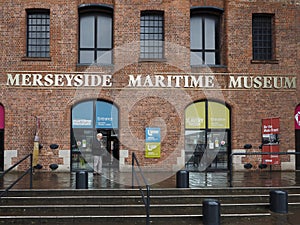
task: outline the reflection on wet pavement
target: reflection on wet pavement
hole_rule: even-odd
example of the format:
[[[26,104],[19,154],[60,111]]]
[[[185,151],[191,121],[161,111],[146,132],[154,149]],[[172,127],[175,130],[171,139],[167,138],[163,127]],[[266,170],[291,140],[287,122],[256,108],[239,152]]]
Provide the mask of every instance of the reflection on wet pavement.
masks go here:
[[[287,172],[265,171],[263,172],[251,171],[245,172],[234,172],[232,178],[232,187],[275,187],[296,186],[300,186],[300,172]],[[33,189],[74,189],[76,186],[76,173],[46,172],[35,172],[33,176]],[[88,186],[90,189],[111,188],[130,188],[132,184],[131,182],[132,178],[131,173],[119,172],[117,169],[105,168],[104,172],[101,176],[88,173]],[[207,187],[216,188],[229,187],[229,176],[227,172],[189,172],[189,182],[190,188],[196,188]],[[176,172],[148,172],[144,174],[150,185],[154,188],[176,188]],[[11,172],[3,177],[0,188],[6,188],[16,180],[21,173],[16,172]],[[29,188],[29,175],[28,175],[18,183],[14,188],[17,189]]]

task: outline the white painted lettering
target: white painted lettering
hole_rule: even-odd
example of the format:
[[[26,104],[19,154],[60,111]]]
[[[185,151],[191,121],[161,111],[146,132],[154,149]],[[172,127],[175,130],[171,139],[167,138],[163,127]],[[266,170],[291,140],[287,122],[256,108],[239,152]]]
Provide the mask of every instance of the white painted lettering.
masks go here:
[[[19,80],[20,74],[15,74],[14,78],[12,74],[7,74],[7,85],[12,86],[18,86],[20,85]]]
[[[129,82],[128,86],[131,87],[141,87],[141,75],[139,75],[135,78],[137,79],[135,79],[134,75],[129,75]]]
[[[31,80],[30,82],[31,77],[31,74],[22,74],[22,84],[20,85],[25,86],[31,86]]]
[[[44,79],[45,81],[44,85],[48,87],[53,85],[54,81],[53,83],[53,74],[48,74],[46,75],[45,75]]]
[[[111,87],[112,85],[112,80],[111,82],[112,76],[113,75],[103,75],[102,79],[103,81],[102,86],[105,87]]]

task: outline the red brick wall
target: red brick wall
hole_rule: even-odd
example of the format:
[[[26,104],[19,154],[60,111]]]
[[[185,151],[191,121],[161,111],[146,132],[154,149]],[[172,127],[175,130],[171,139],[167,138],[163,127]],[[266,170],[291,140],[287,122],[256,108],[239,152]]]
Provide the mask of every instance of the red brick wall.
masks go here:
[[[123,87],[128,85],[128,74],[146,74],[184,72],[252,73],[258,75],[299,75],[299,7],[294,1],[216,0],[141,0],[92,1],[44,0],[42,6],[40,1],[4,1],[0,4],[0,67],[1,95],[0,102],[5,106],[5,150],[18,149],[20,157],[32,151],[35,123],[34,115],[41,118],[41,141],[45,147],[41,150],[41,158],[52,163],[61,161],[57,152],[49,149],[50,143],[58,143],[61,149],[70,149],[70,115],[71,106],[78,101],[89,98],[89,92],[83,93],[73,88],[23,88],[6,86],[6,74],[10,71],[50,71],[54,72],[99,71],[113,72],[114,88],[93,93],[96,97],[116,102],[120,109],[120,132],[121,148],[132,150],[144,148],[143,142],[137,143],[136,148],[128,145],[125,141],[132,135],[138,139],[143,140],[145,126],[162,124],[165,137],[162,143],[162,159],[171,164],[176,164],[176,158],[181,155],[177,151],[174,157],[167,159],[176,147],[183,148],[184,108],[191,102],[209,97],[216,98],[214,94],[199,90],[179,90],[179,95],[175,90],[171,91],[154,92],[153,96],[145,92],[129,111],[125,102],[134,102],[132,90],[124,92]],[[298,90],[227,90],[221,90],[225,100],[231,108],[232,149],[242,148],[246,142],[258,147],[261,139],[261,119],[268,117],[280,117],[281,127],[281,150],[295,149],[293,112],[300,99]],[[78,47],[78,5],[96,3],[114,5],[114,43],[116,64],[114,68],[100,67],[83,67],[77,65]],[[224,68],[189,68],[189,35],[190,10],[191,6],[211,6],[224,9],[222,20],[222,48],[221,57]],[[138,48],[140,15],[141,10],[164,10],[165,20],[166,62],[138,62],[138,55],[132,49]],[[50,9],[51,61],[34,61],[24,58],[26,54],[26,9],[42,7]],[[252,13],[275,13],[275,35],[277,64],[259,64],[251,63],[252,55]],[[190,100],[176,98],[181,94],[188,96]],[[146,165],[158,161],[144,159]],[[218,79],[223,80],[225,76],[219,75]],[[123,115],[128,110],[129,114]]]

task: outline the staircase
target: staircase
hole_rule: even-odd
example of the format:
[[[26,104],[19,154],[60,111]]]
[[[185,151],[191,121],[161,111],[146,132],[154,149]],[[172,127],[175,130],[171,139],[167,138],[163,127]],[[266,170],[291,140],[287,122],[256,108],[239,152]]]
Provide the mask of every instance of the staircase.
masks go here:
[[[134,224],[141,225],[146,224],[145,219],[145,209],[138,190],[134,189],[99,189],[96,190],[11,190],[7,196],[0,199],[1,204],[0,209],[0,224],[31,225],[51,224],[52,225],[58,224],[71,225],[81,224],[85,225],[100,224],[110,225],[121,224],[130,225]],[[186,189],[175,189],[151,189],[150,216],[151,224],[158,225],[177,225],[191,224],[195,225],[202,224],[202,201],[205,199],[217,199],[221,204],[221,224],[248,224],[241,221],[245,220],[249,222],[254,218],[261,218],[264,220],[271,217],[272,213],[269,210],[269,194],[270,188],[208,188]],[[288,193],[289,206],[300,205],[300,188],[292,187],[284,188]],[[239,221],[235,223],[231,221]]]

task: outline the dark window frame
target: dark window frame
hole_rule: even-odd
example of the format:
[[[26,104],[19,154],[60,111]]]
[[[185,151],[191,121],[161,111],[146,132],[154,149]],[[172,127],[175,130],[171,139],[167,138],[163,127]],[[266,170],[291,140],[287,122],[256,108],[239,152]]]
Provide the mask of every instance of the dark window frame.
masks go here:
[[[275,38],[274,31],[274,14],[262,13],[255,13],[253,14],[252,15],[252,61],[255,62],[275,61],[275,43],[274,36]]]
[[[98,98],[96,99],[88,99],[80,101],[76,103],[71,107],[70,114],[71,118],[70,119],[70,133],[71,131],[70,140],[70,149],[71,149],[70,153],[71,157],[70,164],[71,171],[74,172],[79,171],[77,170],[82,168],[76,168],[76,165],[73,163],[78,160],[79,160],[79,154],[82,154],[81,153],[77,145],[75,131],[77,131],[84,134],[85,132],[92,133],[97,133],[101,132],[104,136],[104,137],[109,138],[109,141],[113,139],[118,140],[120,131],[120,110],[119,106],[115,104],[116,103],[104,99]],[[96,125],[96,111],[97,103],[99,102],[103,102],[108,103],[116,107],[118,114],[118,122],[117,127],[113,128],[97,128]],[[91,105],[92,104],[90,109],[93,115],[92,116],[92,127],[85,128],[73,127],[73,111],[75,107],[83,103],[88,103],[86,102],[91,102]],[[111,149],[111,143],[107,141],[107,150]],[[72,156],[76,156],[77,160],[76,159]],[[85,168],[88,169],[89,171],[89,168]],[[92,169],[91,172],[93,172]],[[118,150],[119,152],[119,147]]]
[[[48,9],[37,9],[33,10],[27,10],[27,36],[26,41],[27,39],[26,52],[26,57],[32,59],[40,58],[42,59],[46,59],[50,58],[50,10]]]
[[[165,26],[164,11],[141,11],[140,24],[140,56],[139,61],[157,61],[164,60],[165,58],[164,39],[165,41]]]
[[[216,165],[220,163],[219,162],[217,158],[214,160],[215,166],[213,167],[210,166],[205,169],[208,171],[212,171],[221,170],[223,171],[228,170],[230,162],[229,158],[232,151],[231,146],[231,142],[232,120],[232,110],[230,105],[225,102],[214,100],[205,99],[203,100],[199,100],[195,101],[188,105],[186,107],[184,111],[184,115],[186,118],[186,110],[191,106],[194,104],[202,102],[205,104],[205,128],[198,128],[200,129],[192,128],[186,128],[186,124],[184,124],[184,132],[188,131],[192,131],[199,132],[199,131],[204,132],[204,143],[205,149],[209,147],[209,136],[214,133],[217,133],[222,132],[226,133],[227,140],[226,147],[226,152],[225,152],[227,159],[227,163],[226,168],[220,168]],[[229,128],[213,128],[209,127],[209,120],[211,117],[209,114],[209,104],[212,103],[217,103],[223,105],[229,112]],[[186,145],[186,136],[185,134],[184,141],[184,145]],[[185,161],[185,165],[188,166],[189,161]],[[219,153],[224,154],[224,152],[219,152],[218,154],[219,156]],[[185,147],[185,152],[187,152],[187,150]]]
[[[203,60],[202,62],[195,64],[191,64],[192,67],[195,66],[211,65],[212,66],[220,66],[221,64],[221,18],[223,11],[219,9],[212,8],[212,9],[208,8],[204,8],[202,9],[201,7],[193,10],[191,10],[191,13],[190,20],[194,17],[200,17],[202,20],[202,48],[196,49],[190,48],[191,53],[193,52],[197,53],[201,53],[201,56]],[[215,48],[213,49],[207,49],[205,45],[205,19],[208,18],[213,18],[215,22],[215,40],[214,45],[215,43]],[[215,53],[215,63],[213,64],[206,64],[205,61],[205,54],[210,52]]]
[[[99,64],[104,65],[112,65],[113,63],[113,54],[111,54],[111,56],[110,63],[105,63],[97,62],[98,55],[97,55],[99,51],[108,51],[106,52],[112,51],[113,47],[113,10],[108,7],[102,7],[97,5],[95,6],[91,6],[89,5],[87,6],[79,9],[79,29],[78,27],[79,32],[79,36],[78,41],[79,39],[78,48],[78,64],[81,65]],[[89,15],[94,17],[94,22],[95,20],[94,27],[94,47],[92,48],[81,48],[80,45],[80,21],[83,15],[84,17],[85,15]],[[97,46],[97,36],[98,32],[97,21],[97,17],[103,15],[110,16],[111,20],[111,26],[112,30],[111,37],[111,47],[107,48],[102,48]],[[94,55],[94,59],[93,61],[88,63],[86,62],[81,62],[81,60],[80,53],[83,51],[93,51]]]

